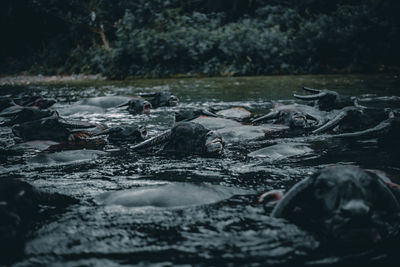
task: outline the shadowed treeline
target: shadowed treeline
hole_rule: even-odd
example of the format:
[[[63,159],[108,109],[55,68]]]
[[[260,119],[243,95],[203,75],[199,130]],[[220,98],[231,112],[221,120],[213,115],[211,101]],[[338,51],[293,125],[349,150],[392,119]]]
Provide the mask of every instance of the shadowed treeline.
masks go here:
[[[397,18],[400,10],[400,2],[396,0],[335,0],[329,1],[307,0],[209,0],[143,0],[137,1],[121,0],[117,1],[95,0],[80,1],[76,0],[3,0],[0,5],[0,28],[3,36],[0,48],[0,73],[14,73],[25,70],[42,74],[101,73],[111,78],[123,78],[129,76],[141,76],[152,77],[182,75],[240,75],[365,72],[398,71],[400,59],[397,52],[400,42],[400,24]]]

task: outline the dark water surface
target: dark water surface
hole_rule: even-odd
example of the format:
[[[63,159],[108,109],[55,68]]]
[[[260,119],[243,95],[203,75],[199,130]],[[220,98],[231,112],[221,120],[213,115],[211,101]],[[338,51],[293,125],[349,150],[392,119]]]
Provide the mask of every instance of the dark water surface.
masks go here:
[[[64,214],[51,216],[36,227],[26,245],[25,258],[15,266],[47,265],[58,266],[115,266],[129,264],[147,265],[152,264],[159,266],[184,264],[205,265],[255,265],[299,263],[321,260],[316,253],[319,243],[310,235],[290,223],[270,217],[257,202],[257,194],[273,189],[288,189],[295,183],[319,169],[334,163],[354,164],[362,167],[383,170],[395,177],[400,177],[400,160],[378,147],[374,142],[357,144],[350,146],[339,143],[298,138],[294,141],[307,145],[311,152],[289,157],[252,157],[247,154],[268,145],[264,142],[249,142],[242,144],[228,144],[224,155],[218,158],[207,158],[196,156],[179,157],[149,154],[139,154],[130,150],[132,143],[108,144],[103,151],[85,151],[75,154],[66,161],[31,151],[26,152],[22,155],[9,156],[0,163],[0,176],[20,177],[43,190],[70,195],[80,200],[80,204],[70,207]],[[106,95],[133,95],[146,92],[169,91],[181,99],[178,107],[153,109],[151,114],[134,116],[122,109],[110,109],[105,113],[77,113],[65,117],[104,124],[108,126],[130,123],[147,126],[150,136],[170,128],[174,122],[173,112],[183,108],[241,106],[257,114],[267,113],[276,102],[293,103],[292,93],[301,93],[301,86],[332,89],[344,94],[359,96],[361,105],[400,108],[400,81],[398,77],[388,75],[368,76],[353,75],[343,76],[319,76],[294,76],[182,79],[136,80],[128,82],[106,82],[0,87],[0,95],[20,96],[34,93],[56,98],[58,102],[54,108],[61,111],[82,98]],[[184,192],[196,194],[196,190],[218,190],[215,201],[206,201],[197,205],[186,205],[169,208],[158,206],[129,207],[118,205],[104,205],[100,200],[104,193],[122,190],[137,190],[157,185],[183,183],[194,185]],[[0,146],[11,146],[14,141],[10,128],[1,127],[0,132]],[[321,263],[334,263],[338,259],[331,256]]]

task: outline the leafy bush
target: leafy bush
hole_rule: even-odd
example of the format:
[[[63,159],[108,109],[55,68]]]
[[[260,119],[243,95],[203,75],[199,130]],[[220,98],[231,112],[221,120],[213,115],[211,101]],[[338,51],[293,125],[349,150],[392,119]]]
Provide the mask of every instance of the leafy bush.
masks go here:
[[[42,27],[31,41],[28,58],[23,57],[32,67],[32,71],[44,73],[101,73],[111,78],[123,78],[129,76],[161,77],[178,74],[193,75],[247,75],[300,73],[365,72],[381,70],[390,67],[398,68],[400,62],[397,50],[400,44],[400,24],[397,18],[400,8],[400,2],[393,0],[333,0],[327,3],[315,0],[235,0],[231,1],[165,0],[114,1],[96,0],[88,1],[38,0],[23,0],[25,9],[32,7],[32,18],[40,17],[44,22],[40,26],[53,22],[53,28]]]

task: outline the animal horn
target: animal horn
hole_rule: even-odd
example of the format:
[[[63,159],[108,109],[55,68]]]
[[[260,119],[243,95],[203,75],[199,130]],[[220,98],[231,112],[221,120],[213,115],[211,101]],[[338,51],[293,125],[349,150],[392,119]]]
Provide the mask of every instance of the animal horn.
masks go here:
[[[389,188],[382,180],[382,179],[378,177],[377,180],[379,187],[375,189],[382,191],[379,195],[379,199],[377,199],[384,202],[382,204],[385,209],[387,209],[392,210],[396,212],[400,211],[400,205],[397,199],[393,193]],[[385,199],[382,198],[386,197],[385,198]]]
[[[311,132],[314,133],[320,133],[332,128],[337,125],[338,125],[341,120],[347,115],[347,112],[343,111],[342,111],[334,118],[322,126],[317,129]]]
[[[365,138],[373,138],[378,137],[384,132],[390,129],[390,122],[387,120],[382,122],[376,126],[372,128],[370,128],[366,130],[355,132],[335,135],[332,137],[341,138],[360,138],[358,137]]]
[[[118,105],[117,108],[124,107],[125,106],[129,106],[129,100],[128,102]]]
[[[55,117],[58,118],[58,121],[62,126],[73,129],[84,129],[96,127],[96,125],[95,124],[91,124],[86,122],[74,120],[75,121],[65,121],[65,120],[61,118]]]
[[[217,115],[211,112],[206,109],[202,109],[201,111],[202,115],[204,115],[214,117],[219,117]]]
[[[148,139],[130,148],[133,150],[138,150],[154,146],[167,142],[170,139],[172,132],[171,130],[168,130],[158,135]]]
[[[270,120],[276,118],[278,116],[278,112],[277,111],[273,111],[265,115],[258,118],[252,120],[252,122],[257,122],[263,120]]]
[[[110,134],[110,133],[115,131],[115,129],[113,128],[109,128],[105,130],[98,133],[93,134],[93,136],[105,135]]]
[[[274,208],[271,214],[272,217],[280,218],[283,217],[286,210],[289,206],[294,200],[296,198],[297,198],[303,194],[305,194],[305,191],[310,188],[314,181],[313,177],[309,177],[305,179],[298,183],[290,189],[278,203]]]
[[[140,93],[136,95],[139,95],[137,96],[144,97],[153,97],[157,95],[157,93]]]
[[[316,94],[310,95],[300,95],[294,94],[294,97],[299,99],[306,100],[316,100],[321,98],[327,95],[327,93],[325,92],[321,92]]]
[[[315,89],[307,87],[302,87],[303,90],[314,93],[320,93],[321,91],[322,90],[316,89]]]

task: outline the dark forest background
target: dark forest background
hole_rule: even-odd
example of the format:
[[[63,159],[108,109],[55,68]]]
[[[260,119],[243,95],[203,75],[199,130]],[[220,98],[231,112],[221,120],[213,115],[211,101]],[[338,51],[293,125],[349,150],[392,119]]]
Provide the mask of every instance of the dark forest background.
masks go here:
[[[241,75],[318,73],[381,72],[398,71],[400,66],[400,0],[177,0],[2,0],[0,4],[1,19],[0,74],[10,74],[22,71],[45,74],[100,73],[110,78],[124,78],[129,76],[154,77],[184,75]]]

